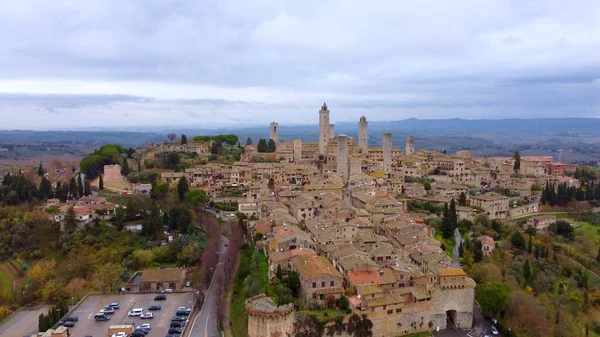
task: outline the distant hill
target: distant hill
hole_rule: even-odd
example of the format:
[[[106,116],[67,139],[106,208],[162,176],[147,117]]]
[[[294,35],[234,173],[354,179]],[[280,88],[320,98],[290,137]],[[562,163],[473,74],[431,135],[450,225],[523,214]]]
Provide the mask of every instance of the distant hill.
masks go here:
[[[470,150],[478,156],[495,155],[509,155],[518,150],[530,155],[539,154],[553,155],[558,159],[566,161],[595,161],[600,159],[600,119],[592,118],[568,118],[508,119],[497,120],[481,119],[477,120],[457,119],[411,119],[385,122],[377,121],[369,121],[369,145],[374,146],[381,146],[381,132],[388,131],[393,133],[393,146],[403,148],[407,135],[414,135],[416,143],[416,148],[440,151],[445,150],[450,153],[463,149]],[[247,137],[251,137],[255,143],[261,138],[269,138],[269,124],[262,125],[238,125],[220,129],[197,128],[186,126],[179,128],[136,128],[137,132],[119,131],[38,131],[16,130],[0,131],[0,147],[7,144],[61,144],[88,149],[96,148],[103,144],[114,143],[129,147],[141,146],[153,142],[167,141],[166,135],[171,132],[180,135],[185,132],[189,139],[198,135],[237,134],[244,144]],[[318,125],[292,125],[280,124],[280,140],[295,139],[299,138],[305,141],[318,141]],[[336,123],[335,127],[336,134],[345,134],[352,137],[357,137],[357,122]]]

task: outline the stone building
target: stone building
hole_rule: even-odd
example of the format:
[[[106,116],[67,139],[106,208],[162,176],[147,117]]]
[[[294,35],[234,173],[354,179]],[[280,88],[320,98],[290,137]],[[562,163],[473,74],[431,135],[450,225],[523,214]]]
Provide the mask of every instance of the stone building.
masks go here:
[[[392,169],[392,134],[389,132],[384,132],[383,135],[383,171],[384,173],[389,175],[391,173]]]
[[[505,196],[497,195],[479,195],[477,196],[470,196],[469,198],[471,207],[475,206],[483,210],[490,219],[504,219],[508,218],[509,214],[509,198]]]
[[[292,270],[296,271],[300,279],[300,292],[305,304],[311,306],[318,305],[322,306],[326,305],[329,300],[333,300],[338,301],[344,292],[344,278],[325,257],[314,255],[310,256],[304,255],[300,255],[293,258],[291,265]]]
[[[245,305],[248,316],[248,337],[290,337],[294,335],[293,329],[295,320],[294,315],[294,307],[292,303],[278,306],[265,294],[260,294],[247,300]]]
[[[347,183],[349,175],[348,162],[348,156],[347,137],[344,135],[340,135],[336,138],[338,139],[337,144],[338,145],[337,152],[336,164],[337,168],[337,172],[342,178],[343,183]]]
[[[548,228],[552,223],[556,222],[556,216],[550,215],[538,215],[540,216],[535,216],[527,220],[526,226],[530,227],[532,226],[536,228],[538,230],[544,230]]]

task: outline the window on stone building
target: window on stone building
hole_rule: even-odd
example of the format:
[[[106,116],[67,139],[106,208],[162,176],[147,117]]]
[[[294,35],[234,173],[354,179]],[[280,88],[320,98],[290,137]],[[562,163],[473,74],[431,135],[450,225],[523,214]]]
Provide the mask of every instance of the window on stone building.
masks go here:
[[[388,314],[393,314],[393,310],[387,310],[387,314],[390,315]]]
[[[325,286],[325,281],[322,281],[321,283],[321,287],[324,288]]]
[[[401,310],[401,308],[397,308],[396,311],[396,313],[401,313],[402,308]]]
[[[320,300],[323,300],[324,299],[324,295],[322,294],[320,295],[319,296]]]
[[[312,288],[316,288],[316,282],[313,282],[312,284]]]
[[[333,281],[330,282],[330,287],[334,287],[335,282]]]

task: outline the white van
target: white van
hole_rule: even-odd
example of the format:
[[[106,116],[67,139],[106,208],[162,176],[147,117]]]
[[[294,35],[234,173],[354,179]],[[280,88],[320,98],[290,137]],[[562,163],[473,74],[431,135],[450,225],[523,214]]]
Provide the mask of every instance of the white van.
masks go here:
[[[143,313],[144,308],[133,308],[128,314],[128,316],[141,316]]]

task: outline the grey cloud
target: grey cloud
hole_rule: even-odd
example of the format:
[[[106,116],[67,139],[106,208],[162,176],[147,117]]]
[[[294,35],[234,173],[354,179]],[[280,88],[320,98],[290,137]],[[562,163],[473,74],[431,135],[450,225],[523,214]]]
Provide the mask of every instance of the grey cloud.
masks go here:
[[[226,122],[265,122],[274,119],[309,121],[308,113],[316,110],[324,99],[332,103],[332,109],[345,110],[341,117],[350,121],[367,109],[378,119],[406,117],[484,117],[491,116],[522,117],[525,110],[529,117],[597,115],[600,71],[600,24],[595,13],[600,13],[600,1],[586,0],[576,6],[560,0],[468,0],[457,2],[384,0],[372,2],[344,1],[315,1],[214,0],[195,2],[129,0],[56,1],[32,0],[6,3],[0,13],[0,71],[3,79],[36,81],[62,79],[122,83],[114,89],[74,96],[68,87],[58,95],[28,94],[27,88],[21,88],[22,94],[9,94],[14,89],[0,86],[0,111],[30,111],[34,114],[97,114],[103,111],[123,112],[111,119],[116,123],[133,123],[142,117],[146,123],[149,109],[159,125],[177,117],[222,119]],[[133,94],[129,81],[178,85],[185,84],[244,89],[258,88],[272,94],[265,97],[219,97],[199,99],[188,93],[179,99],[161,99],[150,94]]]

